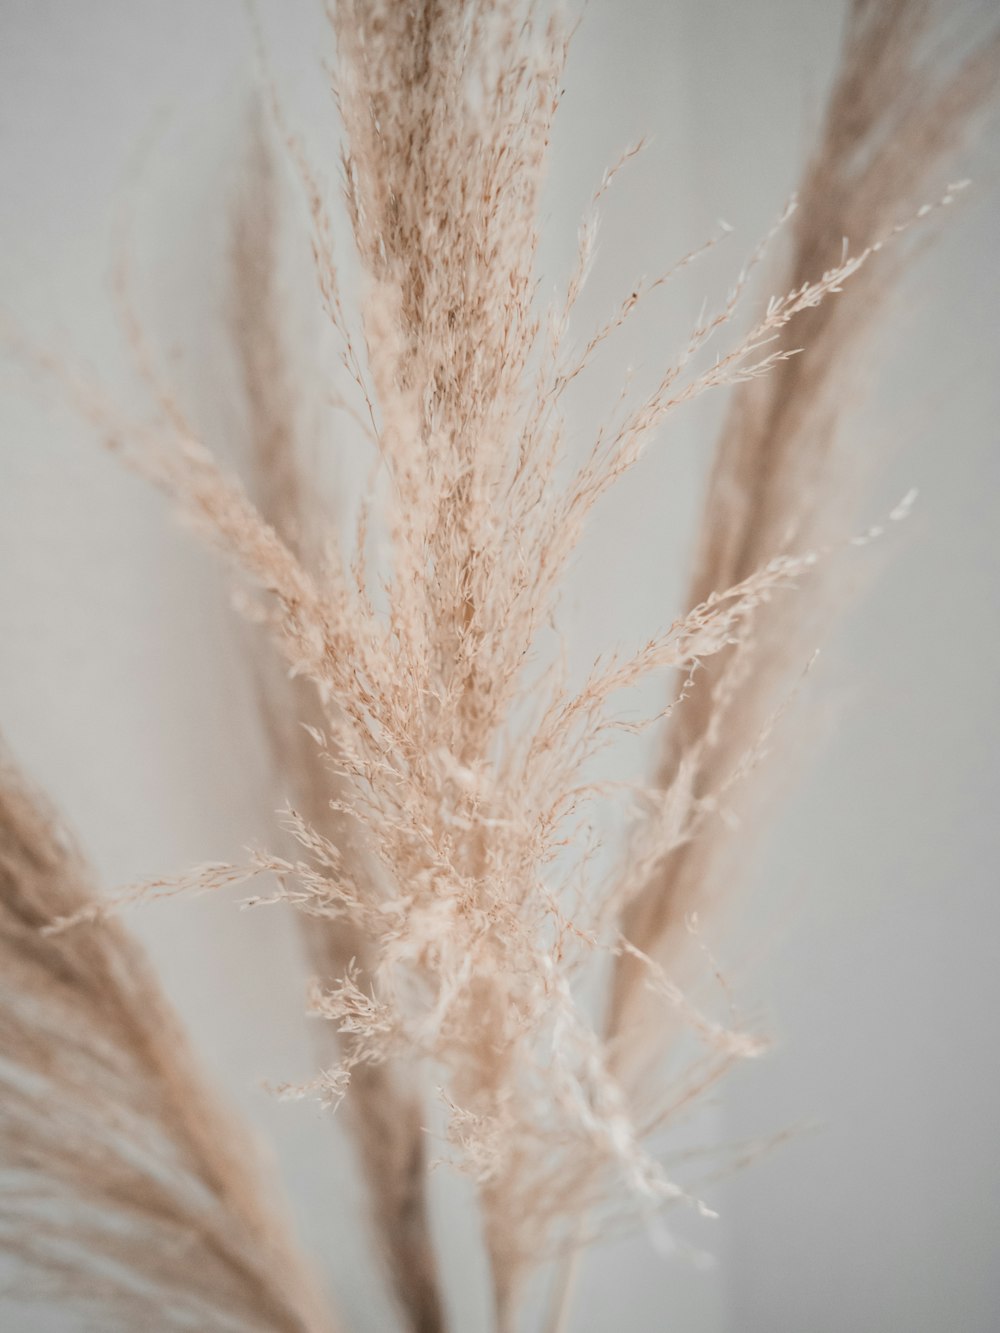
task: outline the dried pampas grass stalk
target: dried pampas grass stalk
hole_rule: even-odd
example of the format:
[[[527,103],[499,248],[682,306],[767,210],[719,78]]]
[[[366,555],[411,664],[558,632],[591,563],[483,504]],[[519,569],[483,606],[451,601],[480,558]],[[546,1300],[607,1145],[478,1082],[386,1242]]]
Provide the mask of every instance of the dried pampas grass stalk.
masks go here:
[[[159,989],[138,946],[119,923],[107,922],[53,935],[42,930],[50,920],[84,911],[93,899],[87,870],[57,818],[2,753],[0,760],[0,1210],[0,1249],[20,1263],[18,1281],[4,1294],[56,1298],[81,1311],[100,1329],[152,1327],[321,1333],[332,1328],[315,1285],[286,1230],[280,1206],[258,1170],[256,1146],[231,1109],[219,1104],[198,1070],[180,1025]]]
[[[370,1194],[375,1234],[409,1328],[444,1327],[426,1200],[426,1126],[444,1123],[444,1154],[477,1185],[498,1331],[513,1330],[526,1279],[538,1265],[677,1205],[711,1214],[680,1167],[651,1151],[651,1137],[679,1123],[729,1069],[765,1046],[701,980],[717,970],[694,918],[715,896],[724,845],[717,820],[748,782],[828,604],[829,569],[849,542],[852,476],[837,440],[845,387],[857,375],[873,310],[888,294],[930,175],[988,97],[999,54],[996,38],[942,51],[931,4],[858,0],[824,131],[801,192],[720,303],[642,393],[628,386],[581,451],[564,426],[567,398],[596,353],[662,279],[632,289],[591,336],[578,342],[570,327],[594,257],[597,209],[621,162],[605,175],[581,230],[575,267],[558,301],[542,309],[537,290],[538,207],[569,37],[566,24],[529,1],[340,0],[333,12],[346,207],[362,278],[359,310],[343,300],[324,195],[297,139],[284,135],[309,211],[317,289],[339,351],[345,408],[370,445],[374,477],[352,535],[333,523],[302,474],[298,406],[277,296],[275,187],[262,146],[235,218],[232,323],[247,405],[247,484],[225,473],[158,379],[136,320],[125,315],[138,366],[161,407],[156,424],[128,422],[77,380],[72,393],[128,464],[161,488],[236,574],[242,609],[279,651],[257,676],[277,780],[290,807],[249,867],[215,867],[146,891],[160,894],[268,872],[274,881],[250,902],[295,907],[315,973],[309,1005],[337,1038],[330,1066],[295,1090],[345,1108]],[[563,575],[601,498],[635,465],[675,410],[709,389],[737,386],[709,486],[688,611],[629,652],[597,662],[582,682],[570,679],[548,636]],[[594,803],[619,796],[596,778],[594,759],[621,734],[660,726],[664,739],[657,780],[620,874],[597,881]],[[123,952],[127,943],[105,908],[76,890],[37,907],[64,929],[35,948]],[[781,293],[738,331],[752,279],[784,235],[789,247]],[[678,682],[657,716],[623,722],[616,701],[654,672]],[[243,1206],[215,1218],[229,1245],[277,1245]],[[604,1030],[586,999],[613,976]],[[162,1137],[190,1154],[189,1133],[161,1115]],[[86,1020],[103,1043],[109,1024],[103,1009]],[[437,1089],[437,1107],[424,1108],[423,1078]],[[552,1327],[564,1325],[568,1297],[558,1297]]]
[[[302,474],[303,432],[291,354],[286,346],[286,310],[277,282],[281,242],[277,165],[265,122],[255,116],[245,179],[233,212],[230,325],[246,399],[246,455],[254,498],[263,516],[297,556],[315,570],[321,563],[321,542],[327,518]],[[377,1247],[388,1267],[393,1289],[408,1326],[420,1333],[433,1333],[444,1326],[426,1197],[427,1169],[425,1118],[418,1073],[362,1064],[356,1072],[345,1112],[369,1192]],[[291,801],[309,824],[340,849],[360,879],[372,878],[354,820],[344,809],[331,809],[331,802],[346,803],[350,791],[323,759],[313,735],[324,726],[324,715],[311,682],[288,677],[273,660],[252,654],[280,801]],[[351,922],[301,916],[302,934],[309,958],[323,984],[332,986],[352,964],[368,979],[371,960],[368,936]],[[350,1051],[349,1033],[340,1037]]]
[[[884,325],[909,249],[895,243],[853,276],[838,297],[802,312],[779,336],[778,353],[798,352],[776,364],[771,374],[738,387],[731,400],[716,450],[694,561],[688,600],[696,605],[714,589],[740,580],[774,553],[821,546],[850,530],[865,474],[872,466],[845,432],[872,372],[875,330]],[[900,219],[924,213],[923,193],[977,126],[995,93],[1000,56],[1000,32],[951,28],[942,7],[929,0],[855,0],[850,9],[842,53],[819,142],[804,175],[787,238],[782,285],[794,289],[842,261],[847,237],[884,238]],[[689,929],[692,914],[705,914],[736,874],[726,857],[736,843],[713,812],[800,672],[832,617],[841,586],[835,562],[816,572],[807,596],[775,601],[755,619],[752,635],[705,664],[687,698],[665,725],[656,781],[673,816],[696,830],[662,855],[623,915],[623,930],[633,945],[670,966],[675,975],[705,962]],[[651,1009],[644,968],[631,953],[617,963],[608,1025],[622,1065],[633,1065],[638,1082],[656,1061],[669,1030]],[[735,809],[761,784],[744,785],[728,799]],[[631,1011],[646,1007],[645,1022]]]
[[[788,326],[829,306],[909,220],[870,208],[857,219],[881,227],[858,252],[811,250],[793,266],[788,289],[705,367],[701,353],[730,330],[763,246],[752,257],[728,299],[700,324],[645,397],[625,397],[580,461],[568,454],[561,408],[567,389],[635,307],[634,295],[576,352],[568,328],[593,255],[594,220],[583,226],[577,266],[561,303],[542,316],[535,305],[536,210],[567,41],[557,21],[537,30],[529,7],[502,0],[486,8],[342,3],[334,13],[347,204],[365,282],[360,333],[345,315],[322,196],[299,150],[293,153],[310,205],[318,286],[378,455],[391,564],[377,602],[368,571],[367,506],[348,562],[334,539],[314,547],[280,404],[262,396],[261,375],[274,374],[275,343],[264,328],[243,352],[256,431],[254,486],[261,508],[215,462],[165,396],[163,427],[114,435],[130,462],[166,490],[231,563],[267,595],[251,611],[270,630],[294,676],[313,686],[308,700],[290,692],[279,710],[300,709],[315,748],[278,755],[301,806],[285,822],[301,849],[257,859],[279,882],[271,898],[300,908],[322,974],[311,1004],[341,1035],[339,1063],[308,1084],[332,1105],[360,1091],[361,1113],[379,1099],[399,1128],[401,1149],[385,1163],[360,1139],[398,1292],[413,1321],[436,1320],[432,1262],[413,1172],[422,1162],[401,1075],[418,1061],[437,1069],[453,1160],[478,1182],[499,1328],[512,1327],[518,1295],[532,1266],[577,1239],[581,1215],[602,1235],[621,1218],[687,1201],[707,1211],[645,1148],[647,1135],[681,1117],[734,1062],[760,1052],[760,1038],[697,1008],[660,965],[660,929],[635,930],[642,903],[661,910],[655,878],[671,849],[689,843],[701,818],[751,766],[768,715],[727,732],[722,784],[703,791],[702,754],[730,724],[729,701],[774,694],[777,661],[748,669],[746,652],[799,583],[830,557],[830,543],[795,481],[788,509],[741,562],[720,569],[690,612],[628,656],[602,663],[575,689],[538,654],[538,632],[551,615],[560,577],[599,498],[635,464],[669,413],[709,388],[783,381],[795,352]],[[620,884],[591,884],[588,806],[606,793],[589,777],[592,759],[620,728],[612,700],[651,672],[679,671],[682,684],[667,714],[682,718],[714,661],[716,718],[671,768],[664,807]],[[618,958],[619,1027],[623,978],[640,976],[684,1034],[690,1051],[674,1062],[669,1083],[637,1088],[619,1078],[621,1041],[606,1048],[579,999],[582,979]]]

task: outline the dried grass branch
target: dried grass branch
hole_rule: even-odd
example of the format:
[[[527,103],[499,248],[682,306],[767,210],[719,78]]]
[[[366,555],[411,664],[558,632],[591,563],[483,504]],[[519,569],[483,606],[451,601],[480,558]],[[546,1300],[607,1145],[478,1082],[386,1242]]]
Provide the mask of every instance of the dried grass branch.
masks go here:
[[[243,605],[273,638],[289,675],[263,681],[277,764],[294,802],[283,831],[295,839],[256,859],[277,887],[256,900],[296,907],[321,974],[310,1003],[339,1036],[338,1061],[309,1084],[329,1105],[348,1097],[397,1294],[414,1327],[435,1328],[441,1318],[426,1225],[416,1097],[400,1071],[428,1068],[437,1082],[451,1159],[478,1184],[499,1329],[512,1329],[524,1279],[533,1266],[587,1237],[680,1203],[709,1211],[649,1148],[649,1136],[680,1121],[734,1063],[763,1049],[722,998],[721,1016],[678,983],[671,947],[682,937],[716,970],[692,919],[716,876],[719,819],[737,783],[754,769],[791,679],[806,659],[801,628],[824,609],[824,561],[849,530],[836,443],[841,392],[869,316],[896,271],[873,256],[909,224],[928,173],[989,95],[997,41],[978,44],[962,65],[925,63],[932,9],[900,0],[858,0],[822,145],[800,193],[784,287],[741,336],[736,320],[769,236],[711,317],[703,320],[643,397],[628,389],[582,451],[567,437],[563,407],[594,352],[635,310],[634,287],[592,336],[576,343],[569,327],[593,258],[594,224],[584,223],[576,267],[560,300],[541,310],[537,290],[537,211],[566,52],[566,28],[527,0],[341,0],[333,13],[346,201],[363,283],[357,321],[346,316],[324,198],[300,145],[289,140],[310,216],[317,285],[379,473],[371,504],[387,558],[370,571],[365,506],[352,548],[308,498],[296,466],[292,399],[271,312],[269,239],[243,231],[239,331],[254,470],[248,486],[225,474],[152,375],[162,420],[148,428],[121,423],[87,390],[77,396],[130,464],[164,490],[254,592]],[[674,410],[708,389],[738,386],[711,483],[689,612],[573,685],[539,633],[554,615],[561,578],[602,496],[635,464]],[[652,726],[667,713],[666,755],[620,879],[595,883],[593,803],[616,795],[595,779],[593,759],[620,730]],[[680,681],[659,717],[622,721],[619,699],[653,672]],[[609,1043],[592,1021],[584,985],[610,963],[616,970]],[[663,1052],[639,994],[672,1040],[662,1078],[636,1077]]]
[[[279,168],[265,124],[254,124],[245,179],[233,211],[230,326],[245,393],[249,473],[259,510],[295,553],[315,569],[321,564],[321,544],[330,519],[302,475],[302,428],[293,357],[287,345],[287,308],[278,285],[281,250]],[[425,1115],[417,1070],[363,1064],[356,1070],[345,1116],[369,1190],[376,1245],[385,1261],[407,1326],[419,1333],[435,1333],[444,1323],[426,1196],[426,1148]],[[363,883],[373,876],[351,815],[330,805],[348,800],[347,786],[322,756],[313,735],[325,725],[324,713],[312,681],[290,678],[278,663],[255,652],[252,657],[273,765],[278,802],[292,802],[309,825],[338,847],[354,878]],[[311,963],[324,985],[331,986],[353,965],[369,985],[371,947],[367,936],[353,921],[302,915],[302,936]],[[352,1039],[344,1032],[339,1040],[350,1058]],[[328,1039],[322,1043],[326,1059],[335,1059]]]
[[[618,727],[612,700],[651,672],[681,672],[681,718],[709,661],[721,661],[712,698],[727,704],[747,689],[735,645],[748,642],[817,562],[807,529],[766,531],[756,560],[729,581],[712,581],[694,610],[626,658],[602,665],[575,691],[552,670],[530,675],[539,627],[550,618],[561,575],[599,498],[633,465],[672,410],[709,388],[768,382],[794,364],[787,325],[839,301],[901,219],[891,217],[867,248],[800,269],[747,332],[700,369],[706,347],[729,330],[762,246],[715,315],[700,325],[645,399],[624,403],[572,474],[560,405],[581,358],[568,347],[569,318],[589,268],[593,229],[583,228],[578,268],[561,303],[544,318],[535,307],[536,210],[566,47],[558,24],[536,29],[532,7],[508,0],[486,6],[375,3],[337,6],[338,98],[347,137],[344,165],[348,207],[364,277],[364,361],[345,318],[322,199],[300,154],[296,154],[314,225],[313,248],[321,294],[372,429],[386,486],[385,529],[391,561],[377,602],[367,583],[363,528],[349,568],[335,541],[312,568],[300,543],[305,524],[264,488],[270,523],[171,412],[164,429],[129,445],[129,460],[162,486],[240,571],[270,596],[258,609],[294,672],[316,688],[306,716],[317,750],[305,808],[290,823],[303,848],[299,860],[271,856],[280,898],[341,930],[334,962],[351,950],[358,963],[314,999],[344,1039],[339,1064],[314,1083],[328,1102],[401,1061],[427,1061],[438,1069],[455,1158],[479,1182],[500,1327],[510,1325],[523,1275],[559,1242],[567,1217],[623,1199],[640,1214],[689,1198],[642,1146],[648,1132],[679,1117],[734,1061],[761,1049],[755,1037],[699,1013],[657,969],[658,943],[634,936],[623,950],[614,920],[642,883],[597,888],[589,882],[588,805],[603,794],[588,777],[592,758]],[[692,1041],[663,1092],[627,1093],[578,999],[578,982],[608,951],[668,1003]],[[722,792],[702,786],[698,752],[675,766],[646,863],[660,865]],[[765,719],[757,717],[725,775],[749,766]],[[330,802],[313,809],[325,767],[338,776]],[[596,342],[621,326],[613,316]]]
[[[332,1329],[315,1283],[288,1237],[280,1205],[259,1172],[256,1146],[231,1110],[216,1103],[189,1050],[186,1039],[137,945],[116,921],[46,936],[41,928],[55,917],[76,915],[91,902],[90,876],[60,823],[2,753],[0,760],[0,1215],[0,1247],[22,1263],[22,1276],[10,1294],[58,1297],[104,1328],[266,1329],[311,1333]]]
[[[770,374],[736,389],[716,449],[688,594],[693,605],[714,589],[739,581],[773,553],[820,545],[851,529],[864,475],[872,466],[845,431],[872,374],[875,331],[883,324],[912,246],[895,244],[853,275],[838,298],[805,308],[777,337]],[[928,213],[920,198],[980,125],[995,96],[1000,60],[1000,30],[973,23],[964,27],[946,7],[929,0],[855,0],[850,9],[842,53],[819,142],[805,172],[787,239],[782,285],[798,291],[817,273],[842,264],[847,237],[883,238],[903,219]],[[829,565],[811,585],[809,596],[775,602],[757,620],[751,640],[706,663],[683,706],[667,720],[655,782],[670,801],[681,795],[691,810],[717,799],[759,737],[834,614],[839,596],[837,568]],[[623,928],[633,944],[683,972],[692,960],[688,917],[714,904],[736,872],[731,861],[733,841],[717,818],[674,849],[665,848],[651,871],[636,881],[634,865],[623,872],[638,889],[624,913]],[[622,1063],[631,1064],[638,1081],[655,1061],[657,1048],[641,970],[628,955],[617,966],[609,1023]]]

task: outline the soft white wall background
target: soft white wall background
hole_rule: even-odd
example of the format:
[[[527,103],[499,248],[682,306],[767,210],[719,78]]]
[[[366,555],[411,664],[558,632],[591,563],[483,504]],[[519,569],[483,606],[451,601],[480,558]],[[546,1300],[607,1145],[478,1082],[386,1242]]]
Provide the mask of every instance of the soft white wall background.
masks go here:
[[[906,317],[891,324],[876,403],[859,424],[863,440],[898,446],[873,499],[873,514],[919,485],[919,514],[872,562],[880,573],[821,662],[810,703],[836,700],[832,732],[782,806],[746,884],[785,928],[743,998],[772,1012],[782,1047],[727,1088],[701,1129],[720,1143],[813,1120],[821,1125],[715,1193],[721,1222],[677,1221],[682,1236],[719,1259],[710,1272],[656,1258],[641,1238],[588,1258],[572,1328],[728,1333],[986,1332],[1000,1324],[996,1016],[1000,1011],[997,783],[1000,550],[996,537],[998,379],[997,150],[989,144],[953,170],[978,182],[911,280]],[[4,366],[0,432],[0,722],[16,754],[68,813],[109,886],[234,853],[257,835],[269,804],[250,686],[214,563],[170,522],[161,502],[104,456],[70,414]],[[0,302],[30,334],[88,359],[116,389],[125,382],[108,289],[114,225],[138,157],[143,163],[133,222],[141,312],[155,335],[180,351],[174,375],[211,429],[235,383],[218,333],[225,218],[253,58],[249,25],[239,0],[1,0],[0,5]],[[672,289],[669,304],[638,325],[579,402],[581,419],[615,390],[620,366],[654,367],[692,323],[704,293],[717,294],[793,186],[836,54],[841,6],[813,0],[592,0],[577,38],[556,138],[544,258],[554,277],[565,268],[578,216],[604,166],[645,130],[654,138],[610,206],[586,322],[640,273],[655,271],[705,237],[720,214],[739,228],[734,244]],[[345,1155],[318,1110],[275,1104],[259,1081],[300,1077],[313,1059],[301,1019],[301,975],[291,923],[277,915],[238,914],[228,902],[199,900],[150,908],[133,916],[204,1055],[234,1099],[272,1140],[301,1229],[322,1260],[352,1329],[392,1329],[356,1223],[359,1193]],[[583,663],[608,644],[633,641],[676,611],[717,403],[675,421],[670,434],[602,509],[599,532],[576,565],[565,617]],[[321,164],[336,136],[316,64],[326,36],[317,5],[269,0],[260,6],[268,47],[290,111]],[[441,1228],[457,1330],[486,1328],[478,1251],[462,1225],[462,1190],[441,1178]],[[64,1312],[0,1309],[0,1329],[71,1329]]]

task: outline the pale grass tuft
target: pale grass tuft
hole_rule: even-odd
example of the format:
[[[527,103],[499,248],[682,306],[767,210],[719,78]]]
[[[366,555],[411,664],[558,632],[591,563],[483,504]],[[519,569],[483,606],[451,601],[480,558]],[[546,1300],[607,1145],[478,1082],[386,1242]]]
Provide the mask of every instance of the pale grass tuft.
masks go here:
[[[285,1230],[282,1207],[262,1178],[256,1145],[231,1108],[218,1103],[197,1068],[178,1021],[163,997],[137,944],[116,921],[48,935],[41,927],[54,918],[85,923],[96,916],[87,870],[59,821],[27,785],[5,754],[0,754],[0,1227],[0,1246],[24,1266],[14,1293],[46,1292],[95,1318],[94,1327],[132,1329],[142,1327],[315,1332],[332,1329],[318,1291]]]
[[[820,140],[804,175],[783,258],[785,282],[793,292],[807,290],[816,271],[844,264],[846,237],[873,236],[838,299],[807,308],[779,338],[770,375],[742,386],[733,396],[717,447],[691,578],[690,601],[701,601],[711,590],[743,578],[774,552],[837,541],[850,529],[868,464],[847,430],[845,403],[856,413],[871,367],[877,321],[886,317],[907,250],[887,242],[938,208],[948,207],[969,182],[956,181],[931,205],[919,197],[979,122],[996,89],[1000,34],[995,28],[961,52],[944,8],[921,0],[858,0],[851,6],[843,51]],[[682,773],[693,809],[729,790],[738,807],[732,780],[814,649],[840,601],[838,562],[824,562],[806,597],[774,601],[756,620],[752,637],[706,664],[686,702],[666,723],[656,781],[667,794]],[[691,955],[685,921],[694,909],[715,906],[727,881],[738,879],[733,840],[717,820],[636,872],[630,864],[621,873],[635,891],[624,916],[625,933],[635,945],[686,976]],[[616,1041],[619,1063],[648,1069],[655,1017],[641,997],[642,970],[626,955],[617,967],[608,1034],[632,1033]],[[911,493],[892,511],[891,520],[904,518],[915,496]],[[860,545],[881,534],[883,524],[853,540]],[[628,1011],[645,1009],[645,1021]]]
[[[498,1330],[513,1329],[524,1280],[538,1264],[678,1204],[713,1212],[650,1141],[683,1121],[732,1067],[763,1052],[766,1040],[739,1016],[704,927],[727,839],[813,647],[814,626],[829,618],[831,574],[851,544],[853,477],[836,450],[844,384],[866,348],[864,332],[898,268],[910,224],[954,199],[927,181],[989,95],[998,57],[995,37],[978,44],[959,67],[952,52],[927,54],[934,8],[905,0],[857,0],[820,147],[801,187],[713,314],[702,319],[644,396],[628,386],[582,451],[568,439],[563,413],[574,384],[647,295],[717,242],[715,237],[651,283],[632,287],[591,336],[577,341],[570,326],[595,255],[596,209],[631,148],[598,186],[563,296],[540,309],[536,273],[538,204],[569,39],[566,25],[526,0],[461,3],[341,0],[333,12],[346,205],[363,281],[357,319],[346,314],[322,189],[297,138],[283,131],[309,216],[317,288],[353,398],[342,404],[369,444],[374,478],[351,544],[303,484],[294,391],[274,287],[274,181],[262,156],[235,220],[233,314],[249,427],[247,487],[224,472],[158,379],[133,322],[127,331],[161,411],[155,426],[123,422],[86,386],[73,392],[127,462],[161,488],[238,575],[242,610],[274,640],[281,666],[259,676],[276,778],[291,808],[245,871],[274,877],[249,903],[295,907],[317,975],[307,1003],[338,1037],[329,1069],[281,1092],[345,1106],[370,1192],[376,1233],[408,1326],[431,1331],[444,1325],[426,1214],[422,1078],[437,1089],[444,1155],[478,1186]],[[563,575],[601,499],[639,460],[674,412],[707,390],[736,386],[706,503],[687,614],[572,685],[546,642]],[[596,804],[621,797],[594,777],[594,760],[621,732],[664,727],[663,758],[652,784],[630,792],[640,815],[617,875],[595,883]],[[655,673],[677,680],[662,710],[627,722],[617,712],[622,696]],[[787,246],[780,292],[738,331],[768,253]],[[613,977],[604,1031],[585,997]],[[48,916],[86,921],[94,909],[76,901]],[[199,883],[229,882],[244,870],[210,867]],[[388,553],[373,570],[372,531]]]
[[[279,164],[267,128],[258,118],[254,126],[244,185],[234,205],[232,229],[230,327],[246,399],[245,448],[254,497],[262,514],[299,558],[314,568],[323,567],[323,531],[328,519],[303,474],[304,433],[292,352],[287,345],[287,308],[276,280],[282,240]],[[368,1063],[353,1075],[333,1068],[308,1084],[327,1108],[339,1106],[351,1084],[346,1118],[370,1192],[376,1246],[386,1263],[401,1311],[412,1329],[425,1333],[443,1328],[443,1313],[427,1211],[424,1113],[416,1071]],[[254,652],[259,694],[280,799],[293,799],[305,815],[289,809],[285,821],[293,847],[298,841],[319,868],[335,871],[347,861],[361,888],[351,885],[349,898],[357,898],[372,877],[349,806],[349,786],[324,759],[326,718],[311,681],[290,677],[279,664]],[[310,867],[300,867],[297,890],[288,885],[295,868],[279,864],[281,897],[304,909],[302,935],[310,960],[325,983],[335,985],[348,968],[365,977],[372,946],[362,922],[346,910],[329,911],[330,878],[318,882]],[[340,1030],[341,1043],[350,1058],[356,1051],[349,1032]],[[332,404],[351,413],[351,406],[337,397]],[[296,1090],[285,1086],[281,1095],[294,1096]]]

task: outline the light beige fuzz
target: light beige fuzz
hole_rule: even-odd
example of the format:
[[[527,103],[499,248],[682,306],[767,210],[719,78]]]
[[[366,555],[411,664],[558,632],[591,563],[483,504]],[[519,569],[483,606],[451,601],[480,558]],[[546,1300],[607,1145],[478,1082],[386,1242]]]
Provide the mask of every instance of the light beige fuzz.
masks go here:
[[[297,457],[296,401],[275,282],[275,170],[261,143],[234,219],[232,317],[249,423],[246,485],[222,470],[159,375],[125,299],[127,334],[161,409],[156,423],[127,422],[90,385],[60,375],[124,461],[160,487],[237,574],[242,609],[275,643],[279,667],[257,667],[276,778],[291,807],[247,867],[219,867],[135,890],[125,900],[271,874],[253,902],[296,907],[316,974],[310,1006],[339,1037],[336,1058],[297,1092],[345,1106],[371,1196],[374,1230],[407,1326],[430,1333],[444,1323],[426,1203],[425,1088],[435,1088],[453,1162],[477,1183],[499,1329],[513,1329],[523,1282],[537,1264],[677,1203],[709,1210],[649,1147],[650,1133],[677,1122],[734,1063],[761,1053],[764,1040],[732,1017],[695,920],[716,901],[724,862],[723,816],[743,804],[781,708],[835,602],[830,574],[849,541],[856,463],[837,427],[873,351],[866,336],[895,278],[924,195],[951,203],[936,173],[996,85],[997,37],[980,33],[961,50],[945,9],[917,0],[855,0],[824,130],[800,192],[724,298],[642,394],[627,386],[586,442],[568,440],[563,413],[577,380],[636,309],[715,239],[656,280],[632,287],[599,328],[580,339],[572,323],[595,253],[598,208],[628,150],[595,191],[569,284],[550,307],[538,303],[538,206],[569,39],[566,25],[526,0],[342,0],[333,11],[346,206],[363,281],[359,311],[343,300],[324,194],[298,140],[279,125],[309,213],[316,281],[352,397],[343,403],[369,440],[375,478],[353,534],[337,529],[318,505]],[[630,653],[601,661],[578,688],[540,647],[566,568],[600,501],[688,402],[709,389],[735,387],[706,500],[687,609]],[[653,672],[675,681],[661,713],[637,725],[659,728],[661,761],[618,872],[602,884],[592,875],[594,802],[621,798],[593,781],[592,759],[627,727],[615,712],[621,694]],[[71,931],[55,941],[120,939],[86,926],[106,908],[69,897],[46,906]],[[751,311],[768,243],[784,253],[780,295]],[[595,1024],[581,996],[607,984],[607,1025]],[[552,1320],[562,1328],[568,1306],[563,1283]]]

